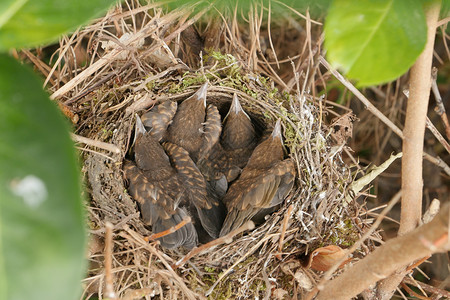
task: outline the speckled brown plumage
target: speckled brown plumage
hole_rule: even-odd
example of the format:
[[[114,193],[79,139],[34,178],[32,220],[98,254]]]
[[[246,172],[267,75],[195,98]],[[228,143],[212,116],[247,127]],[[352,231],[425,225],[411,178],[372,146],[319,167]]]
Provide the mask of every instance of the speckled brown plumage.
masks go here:
[[[203,174],[207,174],[205,177],[217,180],[224,174],[228,182],[235,180],[239,175],[241,171],[247,163],[256,145],[256,136],[254,127],[250,118],[241,107],[237,95],[235,94],[229,111],[224,119],[223,124],[222,135],[219,143],[216,144],[213,149],[205,159],[198,163],[199,167]]]
[[[155,233],[166,230],[180,222],[184,216],[189,215],[193,218],[193,223],[188,224],[175,232],[161,238],[161,244],[167,248],[174,248],[180,246],[191,248],[197,245],[198,241],[197,230],[193,227],[200,228],[205,227],[206,231],[211,231],[217,235],[219,230],[215,224],[215,220],[208,213],[214,207],[207,198],[205,180],[185,149],[168,142],[161,146],[154,136],[149,133],[140,134],[138,130],[135,148],[135,163],[127,161],[124,167],[125,175],[129,183],[129,191],[132,197],[138,202],[144,222],[152,227]],[[141,132],[145,131],[141,122],[137,117],[137,128],[142,127]]]
[[[173,101],[166,101],[156,106],[142,116],[141,119],[147,131],[159,141],[161,140],[166,133],[167,129],[171,122],[177,110],[177,102]]]
[[[239,227],[246,221],[251,219],[258,213],[281,203],[293,186],[295,175],[295,169],[293,161],[290,159],[283,160],[284,154],[281,136],[281,125],[278,119],[272,134],[256,147],[240,176],[230,187],[223,200],[228,210],[228,213],[223,225],[220,235],[222,236]]]
[[[152,227],[153,232],[157,233],[168,229],[179,223],[188,213],[185,207],[180,205],[189,202],[185,192],[185,188],[176,172],[171,166],[169,158],[160,144],[148,133],[137,138],[135,148],[135,162],[127,161],[124,166],[125,175],[129,183],[128,190],[130,194],[138,203],[143,221]],[[175,232],[161,238],[160,241],[162,246],[168,248],[173,248],[181,246],[190,249],[197,245],[198,239],[196,231],[192,223],[189,223]]]
[[[195,94],[182,102],[178,107],[177,112],[168,128],[165,140],[175,144],[187,150],[194,162],[196,162],[207,154],[218,140],[221,132],[221,125],[219,112],[216,107],[212,105],[206,106],[206,101],[207,83],[205,83]]]

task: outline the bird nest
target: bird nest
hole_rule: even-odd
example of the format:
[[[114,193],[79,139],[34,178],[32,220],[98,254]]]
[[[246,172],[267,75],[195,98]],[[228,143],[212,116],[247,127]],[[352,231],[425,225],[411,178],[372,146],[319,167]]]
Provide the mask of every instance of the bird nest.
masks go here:
[[[315,61],[319,52],[317,48],[301,54],[310,61],[301,67],[306,72],[292,72],[295,84],[290,92],[282,92],[275,87],[281,79],[254,71],[257,67],[248,64],[254,50],[244,51],[254,35],[243,30],[241,39],[235,39],[233,48],[226,42],[233,38],[227,30],[219,31],[218,38],[221,42],[215,50],[204,51],[199,55],[192,55],[193,46],[178,37],[190,29],[197,16],[189,20],[179,9],[166,14],[154,4],[143,6],[136,2],[129,2],[126,6],[117,8],[96,23],[76,33],[69,39],[63,39],[59,50],[66,63],[58,62],[61,81],[53,83],[53,89],[67,115],[72,119],[79,141],[87,145],[81,149],[88,202],[87,206],[90,237],[89,257],[90,265],[84,284],[84,297],[105,297],[104,291],[108,289],[108,273],[115,278],[110,283],[118,296],[130,299],[149,298],[166,299],[198,299],[208,295],[213,299],[222,299],[258,297],[274,298],[309,291],[319,277],[317,272],[309,268],[308,257],[313,250],[330,244],[346,248],[354,243],[365,229],[366,221],[360,219],[360,205],[345,200],[354,175],[342,159],[345,137],[337,138],[352,125],[326,126],[324,114],[327,108],[323,99],[309,94],[310,86],[305,83],[313,83],[318,66]],[[233,94],[237,94],[245,111],[249,114],[259,134],[271,130],[277,119],[281,119],[283,126],[283,138],[288,156],[294,160],[297,172],[294,187],[279,209],[267,217],[263,224],[197,253],[188,259],[183,249],[167,250],[158,245],[157,241],[145,241],[153,233],[142,223],[136,202],[128,195],[122,167],[123,160],[129,153],[134,129],[135,113],[141,114],[162,101],[181,101],[192,95],[205,81],[209,82],[207,102],[216,105],[223,118],[229,109]],[[107,222],[112,224],[112,253],[103,252]],[[77,60],[83,54],[91,66],[79,67]],[[62,94],[60,86],[63,82],[68,89]],[[111,268],[104,262],[112,258]],[[185,65],[189,60],[198,67]],[[259,62],[263,68],[271,65]]]

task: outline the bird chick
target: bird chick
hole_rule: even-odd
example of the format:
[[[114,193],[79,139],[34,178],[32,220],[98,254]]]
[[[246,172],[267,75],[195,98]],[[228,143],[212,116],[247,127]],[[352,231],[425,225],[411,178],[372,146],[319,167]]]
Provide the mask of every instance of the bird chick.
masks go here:
[[[183,218],[191,215],[195,224],[189,223],[169,235],[160,238],[162,246],[168,248],[173,248],[182,246],[190,250],[198,244],[198,236],[194,225],[198,223],[209,225],[209,220],[203,221],[203,211],[210,208],[206,199],[206,185],[203,177],[185,150],[175,145],[168,143],[164,144],[165,150],[150,133],[146,133],[143,124],[137,116],[136,128],[135,163],[126,161],[124,168],[125,175],[129,182],[129,191],[131,195],[138,203],[144,223],[152,226],[154,232],[157,233],[168,229],[180,223]]]
[[[199,167],[203,174],[203,169],[208,169],[210,174],[215,174],[216,179],[224,174],[228,182],[235,180],[239,175],[246,164],[256,145],[256,136],[254,127],[250,118],[243,109],[236,94],[234,94],[232,103],[228,113],[224,119],[223,124],[222,135],[219,143],[217,143],[204,161],[200,163]]]
[[[165,140],[181,147],[188,151],[193,161],[196,162],[201,158],[206,156],[220,137],[221,129],[220,115],[216,107],[212,105],[206,106],[206,97],[208,85],[206,82],[196,93],[182,102],[178,107],[177,112],[173,118],[172,122],[168,128]]]
[[[281,203],[287,195],[293,186],[295,175],[295,169],[293,161],[290,159],[283,160],[284,156],[280,120],[278,120],[271,135],[255,148],[247,164],[243,170],[240,176],[229,188],[223,200],[228,210],[220,235],[222,236],[239,227],[259,213],[263,212]]]
[[[171,122],[177,110],[177,102],[173,101],[165,101],[160,104],[154,107],[148,112],[142,115],[141,120],[146,129],[151,135],[155,137],[157,141],[161,141],[161,140],[166,133],[167,129]]]

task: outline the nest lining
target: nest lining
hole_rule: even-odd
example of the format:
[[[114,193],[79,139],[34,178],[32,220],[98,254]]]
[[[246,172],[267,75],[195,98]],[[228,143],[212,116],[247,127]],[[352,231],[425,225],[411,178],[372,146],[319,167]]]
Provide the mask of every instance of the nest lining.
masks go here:
[[[70,105],[79,115],[76,134],[116,145],[122,154],[86,150],[83,157],[88,191],[91,197],[88,222],[94,242],[103,236],[106,221],[114,225],[114,241],[113,266],[116,290],[121,297],[138,290],[147,289],[146,295],[157,294],[161,299],[197,298],[209,291],[212,299],[245,298],[251,296],[266,296],[271,288],[292,291],[293,275],[302,274],[313,283],[317,278],[317,273],[301,267],[300,259],[317,247],[333,244],[345,247],[355,243],[366,224],[358,215],[360,207],[354,202],[347,206],[343,205],[347,187],[352,180],[350,168],[342,161],[341,150],[330,137],[331,129],[322,124],[323,103],[300,88],[293,94],[279,92],[270,78],[254,73],[232,55],[215,52],[207,53],[201,60],[200,69],[189,69],[182,63],[164,65],[154,59],[155,52],[144,51],[135,53],[126,48],[121,51],[126,56],[117,56],[109,61],[98,75],[94,75],[66,96],[66,105]],[[194,92],[196,88],[206,80],[210,82],[207,101],[216,105],[223,116],[229,107],[233,93],[237,93],[244,109],[251,117],[260,133],[272,126],[278,118],[282,118],[284,142],[289,154],[297,165],[297,175],[294,188],[280,209],[268,217],[265,223],[251,231],[237,237],[229,244],[220,245],[192,258],[187,264],[179,268],[176,275],[167,268],[185,255],[178,250],[171,251],[143,242],[142,237],[151,234],[140,219],[136,204],[126,191],[121,164],[130,147],[135,112],[140,113],[163,101],[181,101]],[[96,293],[102,298],[103,283],[103,263],[98,250],[90,250],[91,267],[85,282],[85,296]],[[143,28],[158,16],[145,13],[139,7],[130,9],[136,13],[120,17],[123,24],[130,24],[130,18],[139,18]],[[87,28],[81,34],[100,44],[104,36],[96,30]],[[280,235],[285,218],[289,219],[282,247],[282,260],[278,259]],[[112,25],[118,16],[111,13],[100,22],[103,28]],[[146,39],[151,36],[153,43],[160,43],[163,32],[146,32]],[[296,280],[302,290],[308,290],[308,285]],[[93,91],[79,98],[83,91]],[[62,44],[62,48],[75,46]]]

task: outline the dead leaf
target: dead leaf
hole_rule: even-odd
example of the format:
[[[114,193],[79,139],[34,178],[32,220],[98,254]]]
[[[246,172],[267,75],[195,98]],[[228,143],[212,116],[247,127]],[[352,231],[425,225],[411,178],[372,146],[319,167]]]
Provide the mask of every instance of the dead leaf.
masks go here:
[[[332,122],[331,126],[333,130],[331,134],[331,135],[338,145],[341,145],[346,143],[348,138],[352,138],[353,126],[353,122],[357,119],[355,115],[353,113],[349,112],[349,113],[343,115],[339,117],[332,120]]]
[[[318,271],[326,271],[330,268],[337,262],[342,259],[346,254],[347,256],[347,251],[335,245],[330,245],[328,246],[319,248],[313,251],[310,256],[308,266],[312,269]],[[341,264],[340,267],[341,268],[352,259],[349,258]]]

